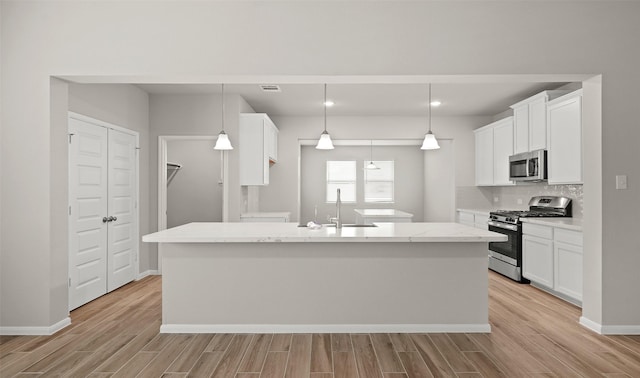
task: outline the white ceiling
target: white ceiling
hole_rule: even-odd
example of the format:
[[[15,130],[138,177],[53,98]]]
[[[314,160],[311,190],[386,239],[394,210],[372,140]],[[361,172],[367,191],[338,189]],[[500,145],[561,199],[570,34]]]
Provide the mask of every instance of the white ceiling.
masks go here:
[[[335,105],[327,110],[328,115],[349,116],[425,116],[427,111],[428,89],[427,84],[329,84],[327,90],[327,98],[334,101]],[[493,116],[508,110],[511,105],[543,90],[555,89],[566,84],[565,82],[503,82],[501,83],[440,83],[432,85],[432,100],[441,100],[442,106],[433,109],[433,116]],[[262,91],[258,84],[225,84],[225,93],[241,95],[256,112],[263,112],[273,116],[323,115],[323,84],[281,84],[281,93],[267,93]],[[220,84],[136,84],[142,89],[151,94],[218,94],[222,91]]]

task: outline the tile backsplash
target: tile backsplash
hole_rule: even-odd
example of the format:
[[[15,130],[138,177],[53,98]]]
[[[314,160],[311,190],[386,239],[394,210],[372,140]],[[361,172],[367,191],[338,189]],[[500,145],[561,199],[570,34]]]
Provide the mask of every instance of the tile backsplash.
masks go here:
[[[564,185],[527,184],[523,185],[500,187],[456,187],[456,208],[484,209],[497,209],[520,210],[528,209],[528,202],[532,196],[546,195],[567,197],[572,199],[572,210],[574,218],[582,218],[583,214],[583,185]]]

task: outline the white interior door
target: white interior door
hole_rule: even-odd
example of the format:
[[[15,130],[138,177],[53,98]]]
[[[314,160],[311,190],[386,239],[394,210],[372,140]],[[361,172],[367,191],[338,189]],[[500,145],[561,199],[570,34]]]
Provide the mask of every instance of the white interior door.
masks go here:
[[[69,220],[69,278],[69,308],[74,309],[106,293],[107,289],[107,223],[102,222],[108,211],[107,185],[108,175],[108,140],[106,128],[70,118],[69,123],[70,142],[69,151],[69,203],[70,207]]]
[[[115,130],[109,129],[109,156],[108,201],[109,215],[111,220],[108,224],[108,281],[108,291],[111,291],[133,280],[135,276],[134,261],[135,263],[137,240],[135,239],[136,231],[135,217],[136,209],[136,136]]]

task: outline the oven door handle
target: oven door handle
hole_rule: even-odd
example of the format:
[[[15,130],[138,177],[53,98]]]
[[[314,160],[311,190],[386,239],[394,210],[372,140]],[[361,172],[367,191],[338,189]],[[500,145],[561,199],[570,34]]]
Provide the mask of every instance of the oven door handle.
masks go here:
[[[513,231],[518,231],[518,226],[516,225],[506,224],[493,221],[489,221],[486,223],[490,226],[493,226],[498,228],[507,229]]]

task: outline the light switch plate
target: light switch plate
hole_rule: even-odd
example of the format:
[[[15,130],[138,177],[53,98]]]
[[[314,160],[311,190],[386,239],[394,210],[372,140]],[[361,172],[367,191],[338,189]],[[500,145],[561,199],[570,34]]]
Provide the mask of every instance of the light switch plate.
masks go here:
[[[616,178],[616,189],[620,190],[627,189],[627,176],[625,175],[617,175]]]

